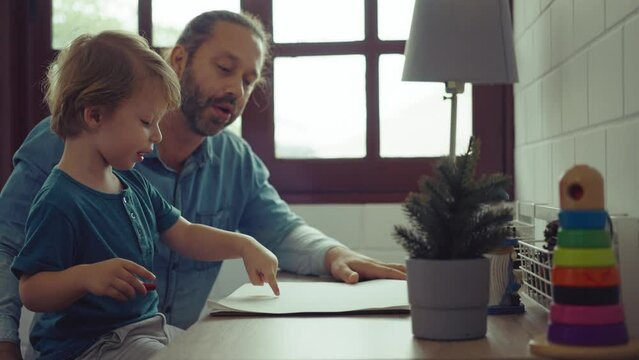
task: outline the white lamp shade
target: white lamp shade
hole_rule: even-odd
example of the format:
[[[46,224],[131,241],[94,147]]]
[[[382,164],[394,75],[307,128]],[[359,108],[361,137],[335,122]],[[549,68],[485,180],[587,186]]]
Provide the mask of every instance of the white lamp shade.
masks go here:
[[[502,84],[516,82],[518,78],[514,51],[511,18],[507,0],[416,0],[409,37],[406,43],[403,81],[426,81],[439,82],[454,81],[471,83]]]

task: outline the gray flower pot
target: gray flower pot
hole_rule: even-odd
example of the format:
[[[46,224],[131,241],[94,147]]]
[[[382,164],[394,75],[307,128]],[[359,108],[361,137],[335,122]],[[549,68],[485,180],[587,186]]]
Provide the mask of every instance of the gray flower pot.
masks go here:
[[[414,336],[418,338],[437,340],[463,340],[481,338],[486,335],[487,308],[489,296],[489,279],[490,261],[484,257],[477,259],[445,260],[417,259],[407,259],[408,295],[411,308],[412,327]]]

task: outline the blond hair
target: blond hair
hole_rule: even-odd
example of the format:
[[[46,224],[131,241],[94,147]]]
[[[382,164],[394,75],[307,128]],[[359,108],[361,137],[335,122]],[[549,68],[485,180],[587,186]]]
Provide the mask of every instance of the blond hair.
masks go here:
[[[144,78],[157,79],[167,104],[167,109],[176,109],[180,104],[180,85],[177,76],[170,66],[155,52],[149,46],[145,39],[138,35],[115,31],[105,31],[95,35],[82,35],[72,41],[70,45],[59,53],[55,60],[49,67],[45,84],[46,94],[45,99],[51,113],[51,129],[64,139],[76,136],[84,129],[83,111],[86,106],[104,106],[109,110],[113,110],[124,100],[130,97]]]

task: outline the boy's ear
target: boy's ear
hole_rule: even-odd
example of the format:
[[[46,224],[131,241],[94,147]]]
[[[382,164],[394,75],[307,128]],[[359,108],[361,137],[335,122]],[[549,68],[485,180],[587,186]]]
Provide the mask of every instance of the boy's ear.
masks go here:
[[[188,55],[185,48],[181,45],[176,45],[172,50],[169,58],[171,66],[176,73],[179,79],[181,79],[187,64],[188,59]]]
[[[98,106],[86,106],[83,111],[83,120],[88,129],[93,129],[98,128],[100,124],[102,119],[102,109]]]

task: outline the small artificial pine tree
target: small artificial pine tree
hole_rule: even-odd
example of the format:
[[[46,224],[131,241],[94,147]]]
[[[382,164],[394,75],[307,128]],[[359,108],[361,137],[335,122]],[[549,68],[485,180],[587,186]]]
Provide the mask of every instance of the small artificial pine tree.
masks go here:
[[[441,159],[437,166],[433,177],[424,176],[419,179],[419,192],[409,194],[403,205],[403,209],[409,220],[410,227],[396,225],[393,234],[396,240],[409,254],[411,258],[432,259],[465,259],[478,258],[502,244],[509,234],[506,223],[512,219],[511,208],[496,206],[507,198],[505,188],[511,184],[510,178],[501,174],[487,175],[475,180],[475,172],[479,154],[479,141],[471,137],[468,149],[465,154],[456,156],[456,161],[446,157]]]

